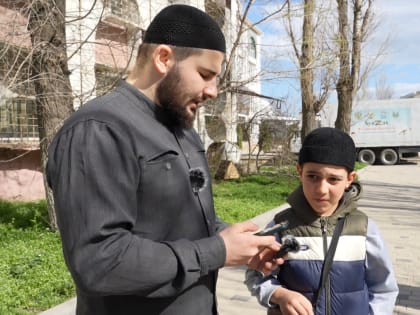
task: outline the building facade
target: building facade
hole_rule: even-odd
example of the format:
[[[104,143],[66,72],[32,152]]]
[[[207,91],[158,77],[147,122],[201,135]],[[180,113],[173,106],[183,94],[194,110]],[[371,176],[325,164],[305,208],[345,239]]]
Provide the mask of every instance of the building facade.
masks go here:
[[[260,52],[259,45],[261,33],[247,21],[242,27],[239,20],[241,9],[239,1],[219,0],[193,0],[187,1],[153,0],[146,1],[138,0],[66,0],[66,42],[71,85],[74,97],[74,108],[77,109],[87,101],[111,89],[118,80],[130,71],[136,56],[136,52],[144,31],[157,13],[165,6],[177,3],[192,5],[206,11],[216,19],[226,34],[227,46],[226,64],[232,58],[228,79],[230,88],[222,90],[218,98],[200,109],[196,119],[195,126],[207,150],[213,143],[221,143],[225,158],[237,162],[243,150],[249,150],[249,147],[240,149],[238,145],[238,125],[250,120],[258,112],[269,105],[265,98],[258,97],[261,88],[259,79],[260,67]],[[43,179],[40,159],[38,126],[34,87],[30,80],[30,65],[31,43],[27,27],[27,6],[30,0],[0,0],[0,14],[2,18],[0,25],[0,199],[11,200],[34,200],[44,198]],[[251,132],[252,146],[256,146],[258,130],[257,123]],[[240,40],[236,41],[240,32]]]

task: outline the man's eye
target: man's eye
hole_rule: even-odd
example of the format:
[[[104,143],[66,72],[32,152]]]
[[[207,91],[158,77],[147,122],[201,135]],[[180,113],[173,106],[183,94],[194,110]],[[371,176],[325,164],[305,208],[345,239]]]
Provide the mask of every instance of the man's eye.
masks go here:
[[[214,75],[210,73],[201,73],[200,71],[200,75],[204,80],[209,81],[213,79]]]

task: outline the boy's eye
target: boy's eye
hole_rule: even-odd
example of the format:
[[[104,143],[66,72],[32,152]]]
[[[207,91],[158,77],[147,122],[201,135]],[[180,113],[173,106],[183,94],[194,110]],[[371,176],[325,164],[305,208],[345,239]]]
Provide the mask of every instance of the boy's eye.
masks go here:
[[[339,178],[333,177],[328,180],[333,183],[337,183],[341,181],[341,179]]]

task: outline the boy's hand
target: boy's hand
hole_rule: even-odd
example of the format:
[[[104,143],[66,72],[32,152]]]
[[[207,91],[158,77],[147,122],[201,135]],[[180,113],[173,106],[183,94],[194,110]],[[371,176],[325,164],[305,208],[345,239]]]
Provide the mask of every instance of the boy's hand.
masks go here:
[[[273,294],[270,300],[271,303],[279,305],[280,309],[282,315],[314,315],[313,308],[311,303],[305,296],[298,292],[286,289],[287,288],[278,288]]]

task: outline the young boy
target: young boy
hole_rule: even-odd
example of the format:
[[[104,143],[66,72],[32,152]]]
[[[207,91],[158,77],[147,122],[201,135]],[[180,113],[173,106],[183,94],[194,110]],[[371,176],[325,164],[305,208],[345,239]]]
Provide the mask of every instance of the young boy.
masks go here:
[[[335,128],[318,128],[310,133],[304,140],[299,155],[297,170],[302,184],[287,198],[291,207],[277,214],[268,226],[287,221],[288,229],[278,235],[280,240],[286,235],[293,235],[304,250],[289,252],[284,263],[273,274],[264,277],[260,272],[249,269],[246,274],[246,282],[252,294],[257,296],[260,303],[269,308],[268,314],[278,314],[287,315],[291,314],[378,315],[392,314],[398,292],[398,288],[388,253],[384,241],[376,224],[363,213],[357,210],[357,200],[360,196],[361,188],[359,184],[354,182],[356,175],[354,168],[356,153],[354,142],[349,135]],[[342,231],[338,227],[339,238],[330,268],[325,263],[328,250],[332,242],[332,236],[337,225],[343,219]],[[321,279],[323,268],[325,280]]]

